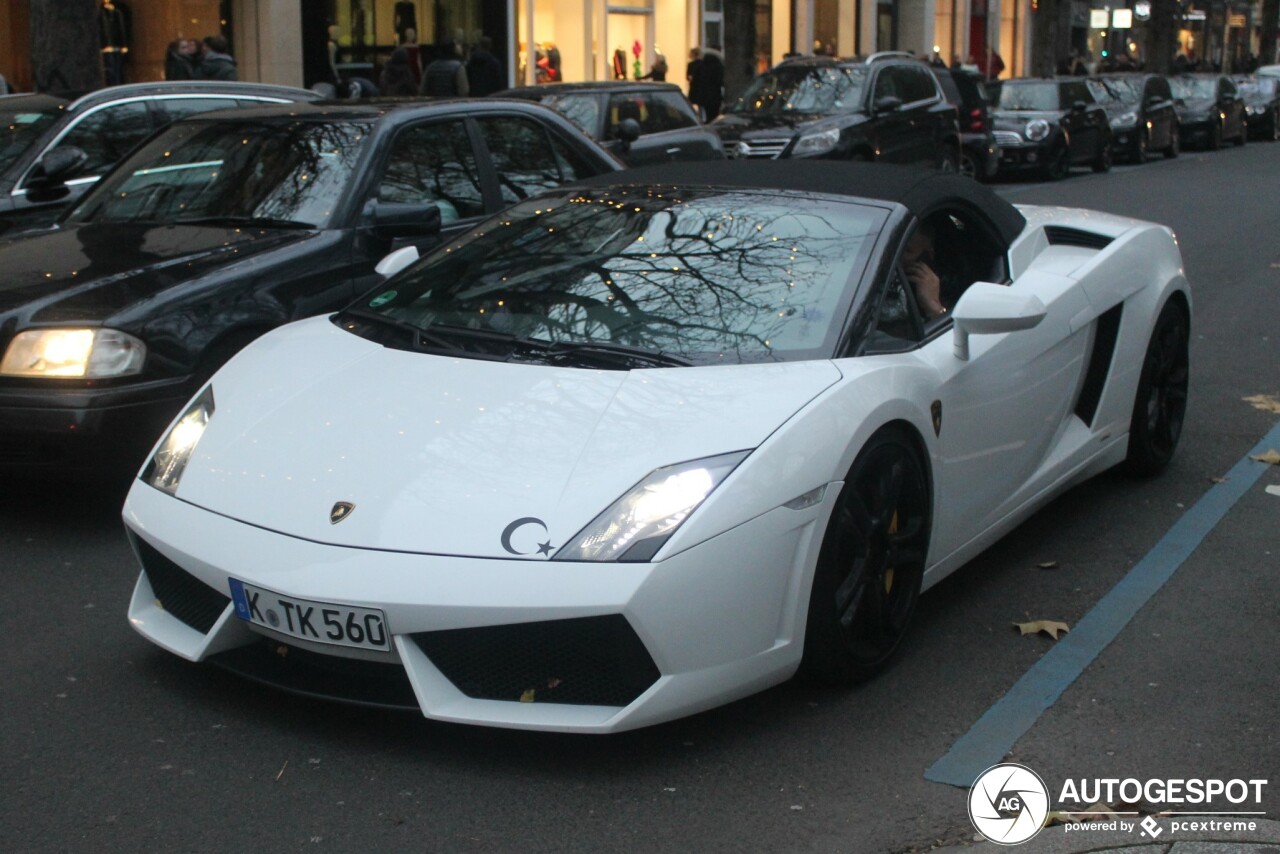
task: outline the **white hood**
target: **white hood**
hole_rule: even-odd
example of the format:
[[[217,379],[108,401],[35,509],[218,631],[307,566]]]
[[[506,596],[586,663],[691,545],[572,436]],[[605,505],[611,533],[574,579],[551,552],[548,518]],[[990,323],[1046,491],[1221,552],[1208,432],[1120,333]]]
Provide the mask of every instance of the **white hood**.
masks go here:
[[[592,370],[476,360],[401,351],[375,345],[318,318],[289,326],[260,340],[226,366],[213,380],[215,412],[180,483],[177,498],[238,520],[317,542],[410,552],[504,558],[539,557],[542,542],[558,549],[653,468],[755,446],[841,375],[831,362],[617,371]],[[343,521],[332,525],[329,514],[337,501],[356,505]]]

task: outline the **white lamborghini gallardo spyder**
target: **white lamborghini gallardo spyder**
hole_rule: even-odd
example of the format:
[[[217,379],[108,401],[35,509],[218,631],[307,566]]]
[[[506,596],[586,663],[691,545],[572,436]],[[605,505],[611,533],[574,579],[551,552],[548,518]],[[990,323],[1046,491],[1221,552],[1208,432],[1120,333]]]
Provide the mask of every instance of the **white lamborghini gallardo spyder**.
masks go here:
[[[795,162],[694,164],[599,177],[525,201],[415,261],[412,247],[387,257],[388,277],[343,312],[289,324],[259,339],[218,371],[162,438],[129,494],[123,517],[142,568],[128,614],[137,631],[166,650],[298,692],[420,711],[429,718],[508,727],[602,733],[654,724],[731,701],[802,672],[851,683],[879,672],[898,649],[920,594],[1071,485],[1118,464],[1151,475],[1168,464],[1179,438],[1187,397],[1190,296],[1174,235],[1163,226],[1082,210],[1012,206],[968,178],[885,166]],[[925,310],[917,262],[932,270],[943,313]],[[919,235],[929,250],[904,265],[904,248]]]

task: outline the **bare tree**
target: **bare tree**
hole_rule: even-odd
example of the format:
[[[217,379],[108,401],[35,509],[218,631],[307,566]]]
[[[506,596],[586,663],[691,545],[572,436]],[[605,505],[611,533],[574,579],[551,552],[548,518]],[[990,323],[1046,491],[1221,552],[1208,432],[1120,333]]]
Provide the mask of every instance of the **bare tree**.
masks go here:
[[[724,56],[725,72],[724,87],[725,91],[724,110],[732,105],[745,89],[754,76],[756,35],[756,17],[755,0],[724,0]]]
[[[1262,0],[1261,7],[1259,60],[1261,64],[1272,64],[1276,62],[1277,30],[1280,17],[1280,0]]]
[[[1070,48],[1070,38],[1072,3],[1068,0],[1040,0],[1038,8],[1033,16],[1033,47],[1032,76],[1051,76],[1056,72],[1059,61],[1068,55]]]
[[[1147,29],[1147,40],[1145,58],[1145,70],[1166,74],[1170,72],[1177,42],[1177,33],[1181,19],[1181,10],[1178,0],[1152,0],[1151,16]]]
[[[30,0],[30,41],[35,91],[41,92],[67,92],[91,90],[104,86],[97,0]]]

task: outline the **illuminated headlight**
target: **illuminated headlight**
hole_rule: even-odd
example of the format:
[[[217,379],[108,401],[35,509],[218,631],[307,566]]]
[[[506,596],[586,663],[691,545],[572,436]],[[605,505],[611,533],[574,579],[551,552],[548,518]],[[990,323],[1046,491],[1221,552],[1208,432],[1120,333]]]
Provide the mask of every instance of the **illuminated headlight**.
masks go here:
[[[792,156],[804,156],[824,153],[831,150],[838,144],[840,137],[840,130],[835,128],[828,130],[802,136],[797,142],[792,152]]]
[[[1025,129],[1025,135],[1028,140],[1033,141],[1041,141],[1048,137],[1050,132],[1050,126],[1048,122],[1042,119],[1037,119],[1028,123]]]
[[[1248,115],[1259,115],[1264,112],[1264,108],[1257,106],[1247,106],[1246,109]]]
[[[77,329],[34,329],[21,332],[11,341],[0,364],[0,376],[60,378],[108,378],[138,374],[142,369],[146,354],[146,346],[142,341],[126,333],[112,329],[81,328]]]
[[[1112,128],[1129,128],[1134,127],[1137,123],[1138,118],[1136,112],[1128,112],[1117,117],[1111,122]]]
[[[155,488],[174,494],[185,469],[214,412],[213,386],[208,386],[193,402],[168,432],[142,473],[142,479]]]
[[[674,533],[684,521],[750,452],[740,451],[657,469],[652,472],[595,519],[555,556],[556,560],[637,562],[650,559]]]

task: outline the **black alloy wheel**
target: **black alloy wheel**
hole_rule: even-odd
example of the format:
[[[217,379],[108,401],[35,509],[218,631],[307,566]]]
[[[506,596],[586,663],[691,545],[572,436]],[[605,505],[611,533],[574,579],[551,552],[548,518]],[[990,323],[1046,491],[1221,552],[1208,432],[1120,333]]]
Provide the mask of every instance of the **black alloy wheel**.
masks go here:
[[[1180,127],[1174,126],[1170,132],[1170,139],[1169,144],[1164,150],[1163,154],[1166,159],[1173,159],[1178,157],[1180,152]]]
[[[1170,300],[1162,309],[1152,334],[1143,363],[1131,418],[1129,441],[1125,467],[1132,474],[1147,476],[1158,474],[1170,463],[1178,443],[1186,411],[1189,369],[1189,318],[1181,303]]]
[[[1209,150],[1218,150],[1222,147],[1223,139],[1223,129],[1221,121],[1214,121],[1211,128],[1207,145]]]
[[[1104,173],[1110,171],[1112,164],[1112,146],[1108,140],[1104,145],[1091,165],[1092,169],[1095,173]]]
[[[1243,146],[1247,143],[1248,137],[1248,128],[1247,121],[1242,117],[1240,124],[1240,134],[1235,138],[1234,143],[1237,147]]]
[[[960,172],[960,166],[957,159],[957,155],[953,152],[947,151],[942,156],[938,166],[940,172],[954,174]]]
[[[1143,164],[1148,160],[1149,142],[1149,132],[1145,130],[1137,133],[1135,143],[1135,152],[1133,156],[1133,161],[1138,164]]]
[[[961,174],[979,180],[978,169],[977,164],[970,155],[962,154],[960,159],[959,172]]]
[[[930,535],[930,500],[926,476],[917,452],[905,430],[891,425],[875,433],[857,456],[834,507],[817,564],[809,603],[802,672],[822,681],[849,685],[873,677],[887,665],[902,642],[919,598]]]
[[[1067,145],[1063,145],[1060,150],[1052,154],[1046,164],[1044,173],[1047,180],[1054,181],[1059,181],[1069,176],[1071,168],[1071,159],[1070,150]]]

